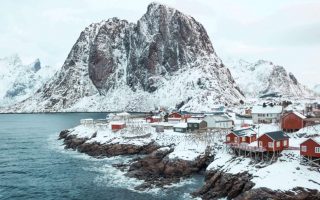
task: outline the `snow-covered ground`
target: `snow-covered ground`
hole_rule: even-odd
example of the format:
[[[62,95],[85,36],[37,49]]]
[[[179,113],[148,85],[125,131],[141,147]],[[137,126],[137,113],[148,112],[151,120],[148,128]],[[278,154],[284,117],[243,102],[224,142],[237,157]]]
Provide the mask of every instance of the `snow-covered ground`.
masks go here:
[[[97,136],[87,141],[87,143],[98,142],[102,144],[130,144],[139,146],[143,146],[148,144],[154,141],[161,146],[168,147],[174,145],[175,147],[173,152],[169,154],[169,158],[173,159],[194,160],[199,156],[204,154],[207,145],[209,141],[202,137],[198,134],[185,133],[181,133],[175,132],[171,129],[165,129],[165,132],[161,133],[155,132],[155,128],[151,127],[151,125],[144,122],[144,120],[135,120],[135,121],[127,123],[127,128],[116,132],[112,132],[110,124],[102,125],[80,125],[74,128],[70,129],[73,132],[70,134],[83,138],[91,138],[95,132]],[[135,138],[135,136],[143,136],[149,133],[152,134],[148,137],[142,138]],[[139,131],[137,134],[134,133],[137,127],[142,127],[143,131]]]
[[[74,131],[70,134],[75,134],[81,137],[86,137],[90,138],[96,132],[97,136],[86,142],[96,142],[108,144],[113,144],[117,143],[121,144],[146,145],[153,141],[153,140],[164,148],[174,145],[174,151],[168,155],[170,159],[194,160],[199,156],[204,154],[207,146],[211,146],[216,155],[214,161],[208,166],[207,170],[212,170],[217,169],[227,173],[235,174],[246,171],[253,175],[252,181],[255,183],[255,188],[266,187],[275,190],[290,190],[298,186],[307,188],[320,190],[320,171],[312,167],[300,164],[300,154],[299,150],[284,150],[281,157],[271,165],[269,161],[257,163],[249,158],[241,157],[235,157],[235,155],[229,153],[224,143],[225,136],[227,132],[223,132],[211,134],[203,133],[202,134],[180,133],[175,132],[171,129],[167,129],[162,133],[156,133],[155,128],[141,120],[136,120],[127,124],[127,129],[116,132],[111,131],[110,125],[97,126],[89,125],[80,125],[70,130]],[[290,134],[290,140],[289,145],[292,147],[299,147],[300,143],[304,141],[306,136],[313,135],[320,132],[320,125],[312,128],[305,128],[296,133]],[[262,132],[279,130],[279,126],[274,123],[269,125],[262,125],[256,126],[255,130]],[[137,125],[142,127],[143,133],[136,134],[132,133]],[[132,137],[142,135],[146,133],[151,133],[150,137],[142,138],[134,138]]]
[[[235,157],[235,155],[231,154],[225,149],[216,152],[215,160],[208,166],[207,170],[212,170],[217,169],[227,173],[237,174],[246,171],[247,171],[255,177],[251,180],[255,183],[255,188],[266,187],[275,190],[281,190],[285,191],[290,190],[296,187],[302,187],[320,190],[320,170],[304,165],[300,164],[300,150],[284,150],[281,157],[275,162],[271,164],[269,162],[263,163],[255,163],[252,159],[243,157]],[[300,143],[306,140],[307,137],[320,133],[320,125],[312,127],[307,127],[296,133],[288,134],[290,136],[289,145],[291,147],[300,147]],[[269,125],[260,125],[260,132],[277,130],[279,127],[275,124],[271,124]]]

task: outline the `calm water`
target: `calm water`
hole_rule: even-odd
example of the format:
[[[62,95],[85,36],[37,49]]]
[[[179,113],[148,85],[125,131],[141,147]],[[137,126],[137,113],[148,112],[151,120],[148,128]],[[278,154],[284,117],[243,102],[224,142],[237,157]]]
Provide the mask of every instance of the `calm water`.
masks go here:
[[[101,159],[97,159],[69,150],[64,150],[61,141],[56,140],[60,130],[73,127],[78,124],[80,118],[104,118],[106,114],[94,113],[78,114],[71,113],[69,114],[31,114],[9,115],[0,115],[0,199],[24,199],[120,199],[186,199],[190,198],[188,194],[203,183],[200,177],[196,177],[170,188],[165,190],[153,189],[147,192],[137,192],[132,189],[139,184],[135,179],[130,179],[124,176],[122,172],[112,167],[112,163],[117,163],[130,158],[120,157]]]

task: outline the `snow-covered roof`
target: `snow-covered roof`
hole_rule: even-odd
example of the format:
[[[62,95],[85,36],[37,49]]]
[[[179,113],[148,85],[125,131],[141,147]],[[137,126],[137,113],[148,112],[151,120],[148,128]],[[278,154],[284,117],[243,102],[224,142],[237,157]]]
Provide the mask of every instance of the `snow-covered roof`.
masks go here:
[[[125,125],[125,122],[110,122],[111,125]]]
[[[252,135],[257,134],[254,130],[250,128],[248,128],[244,129],[234,130],[231,132],[240,137],[248,136],[248,137]]]
[[[306,117],[300,113],[295,111],[293,113],[302,119],[306,119]]]
[[[187,128],[187,123],[180,123],[175,125],[174,124],[174,128]]]
[[[279,114],[281,113],[283,108],[281,107],[283,106],[265,106],[267,107],[259,106],[253,106],[252,113],[255,114]]]
[[[199,120],[190,118],[186,120],[188,121],[186,122],[191,123],[200,123],[205,120]]]
[[[205,115],[207,116],[204,118],[208,118],[213,119],[217,122],[221,121],[219,122],[228,121],[232,121],[232,119],[224,114],[222,115]]]
[[[118,113],[117,116],[123,117],[130,116],[130,114],[126,112],[121,112],[123,113]]]
[[[301,144],[309,140],[310,139],[319,144],[320,146],[320,138],[318,137],[314,137],[312,138],[308,138],[304,140]]]

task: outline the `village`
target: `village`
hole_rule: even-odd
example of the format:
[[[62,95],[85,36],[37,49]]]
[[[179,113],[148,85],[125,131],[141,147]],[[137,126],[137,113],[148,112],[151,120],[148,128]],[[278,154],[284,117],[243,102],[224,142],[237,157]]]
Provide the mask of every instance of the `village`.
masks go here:
[[[126,139],[141,139],[152,138],[152,133],[157,133],[157,138],[160,135],[169,134],[177,136],[177,134],[184,135],[184,140],[189,143],[198,142],[191,138],[201,138],[202,142],[214,149],[214,145],[218,144],[217,138],[220,138],[220,144],[224,144],[224,149],[231,154],[244,157],[248,157],[257,162],[266,161],[271,163],[276,161],[280,157],[282,152],[287,150],[299,152],[301,164],[306,164],[320,168],[320,135],[317,131],[320,126],[320,104],[314,103],[308,103],[304,106],[296,107],[293,105],[277,105],[273,103],[265,103],[250,107],[245,105],[237,109],[238,113],[232,112],[224,106],[217,106],[213,112],[207,113],[190,113],[174,111],[170,112],[162,110],[145,114],[130,114],[125,112],[121,113],[109,114],[107,119],[81,119],[81,125],[88,127],[94,127],[109,131],[116,135],[121,135]],[[215,144],[211,144],[214,140]]]

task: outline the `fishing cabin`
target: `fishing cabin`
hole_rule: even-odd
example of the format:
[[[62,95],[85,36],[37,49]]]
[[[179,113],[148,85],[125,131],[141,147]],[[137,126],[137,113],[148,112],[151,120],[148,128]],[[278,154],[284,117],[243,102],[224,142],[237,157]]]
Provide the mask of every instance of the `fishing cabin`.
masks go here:
[[[264,134],[257,138],[258,143],[258,147],[262,147],[266,149],[266,151],[277,152],[281,151],[289,147],[289,138],[291,138],[282,131],[275,131],[273,132],[268,132]]]
[[[281,118],[281,127],[283,131],[288,132],[294,132],[298,131],[304,127],[305,127],[306,123],[305,121],[306,117],[303,115],[295,111],[293,112],[285,113]]]
[[[238,144],[243,143],[247,143],[249,144],[255,141],[256,141],[257,135],[257,133],[251,128],[245,128],[247,129],[233,130],[228,134],[226,136],[226,143],[234,143]]]

